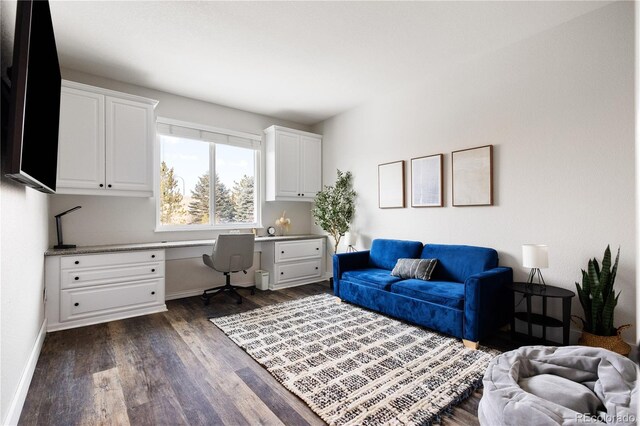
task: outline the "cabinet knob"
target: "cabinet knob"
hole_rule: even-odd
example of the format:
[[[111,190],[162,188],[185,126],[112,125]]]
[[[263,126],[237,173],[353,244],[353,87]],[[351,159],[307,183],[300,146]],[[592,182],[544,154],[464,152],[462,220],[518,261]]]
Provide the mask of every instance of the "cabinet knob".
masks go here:
[[[317,248],[316,246],[316,250],[319,250],[318,246]]]
[[[155,291],[152,291],[151,294],[154,295],[155,295]]]
[[[286,252],[282,251],[281,250],[281,254],[284,254]]]
[[[76,261],[74,262],[77,266],[80,262],[76,260]]]
[[[280,275],[284,275],[284,272],[281,272]]]
[[[151,269],[151,272],[155,272],[155,269]]]
[[[79,281],[79,277],[77,275],[74,279],[77,281],[78,279]]]
[[[77,301],[75,304],[74,302],[74,306],[77,306],[75,307],[79,306],[79,304]]]
[[[304,192],[303,194],[300,195],[304,196]]]
[[[107,185],[109,189],[110,188],[113,186],[110,184]]]
[[[314,268],[317,270],[320,268],[316,267]]]
[[[151,257],[154,258],[155,258],[155,254],[152,254]]]
[[[101,183],[100,185],[99,183],[99,187],[101,187],[101,188],[105,186]]]
[[[299,194],[298,192],[297,196],[301,196],[300,192]]]

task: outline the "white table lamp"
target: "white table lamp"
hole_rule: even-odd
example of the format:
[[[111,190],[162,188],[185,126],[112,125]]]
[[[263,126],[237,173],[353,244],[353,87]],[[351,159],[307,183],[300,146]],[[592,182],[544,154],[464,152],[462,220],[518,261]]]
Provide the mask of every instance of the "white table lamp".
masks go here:
[[[531,268],[527,281],[527,284],[533,284],[534,279],[537,277],[539,285],[546,286],[546,284],[542,276],[540,269],[543,268],[548,268],[548,249],[547,245],[533,244],[524,244],[522,247],[522,265],[526,268]]]
[[[350,232],[346,232],[344,235],[345,243],[347,246],[347,252],[351,252],[356,251],[354,247],[356,240],[356,236],[354,233]]]

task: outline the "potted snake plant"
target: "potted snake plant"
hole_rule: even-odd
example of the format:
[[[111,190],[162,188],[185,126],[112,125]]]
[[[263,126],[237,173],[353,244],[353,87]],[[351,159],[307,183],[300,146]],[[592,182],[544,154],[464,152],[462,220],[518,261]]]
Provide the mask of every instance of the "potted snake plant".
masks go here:
[[[617,328],[614,325],[614,313],[620,294],[614,291],[614,285],[619,261],[620,249],[619,249],[612,267],[610,246],[607,246],[600,266],[596,258],[590,259],[586,270],[582,270],[582,285],[575,282],[580,302],[584,312],[584,318],[573,316],[582,322],[583,330],[578,343],[587,346],[602,347],[626,356],[630,351],[630,347],[621,337],[621,332],[632,325],[623,325]]]

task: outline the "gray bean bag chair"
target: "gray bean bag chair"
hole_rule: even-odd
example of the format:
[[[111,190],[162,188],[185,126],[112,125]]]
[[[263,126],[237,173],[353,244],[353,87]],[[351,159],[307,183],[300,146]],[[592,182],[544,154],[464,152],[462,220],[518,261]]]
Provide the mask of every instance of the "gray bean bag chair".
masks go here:
[[[484,389],[478,410],[480,424],[486,426],[511,425],[523,426],[534,425],[563,425],[606,424],[635,425],[637,416],[636,365],[629,359],[604,349],[579,346],[559,347],[527,346],[502,354],[491,361],[483,378]]]

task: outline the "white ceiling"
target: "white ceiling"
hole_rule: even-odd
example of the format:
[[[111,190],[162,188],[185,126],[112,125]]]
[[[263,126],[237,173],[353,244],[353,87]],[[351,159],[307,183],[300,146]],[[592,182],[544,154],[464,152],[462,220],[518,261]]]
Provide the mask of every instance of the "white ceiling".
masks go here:
[[[412,87],[431,75],[455,64],[511,44],[553,27],[609,3],[585,1],[553,2],[206,2],[178,1],[145,2],[87,1],[52,1],[52,12],[62,66],[101,76],[236,108],[308,124],[316,123],[386,92]]]

